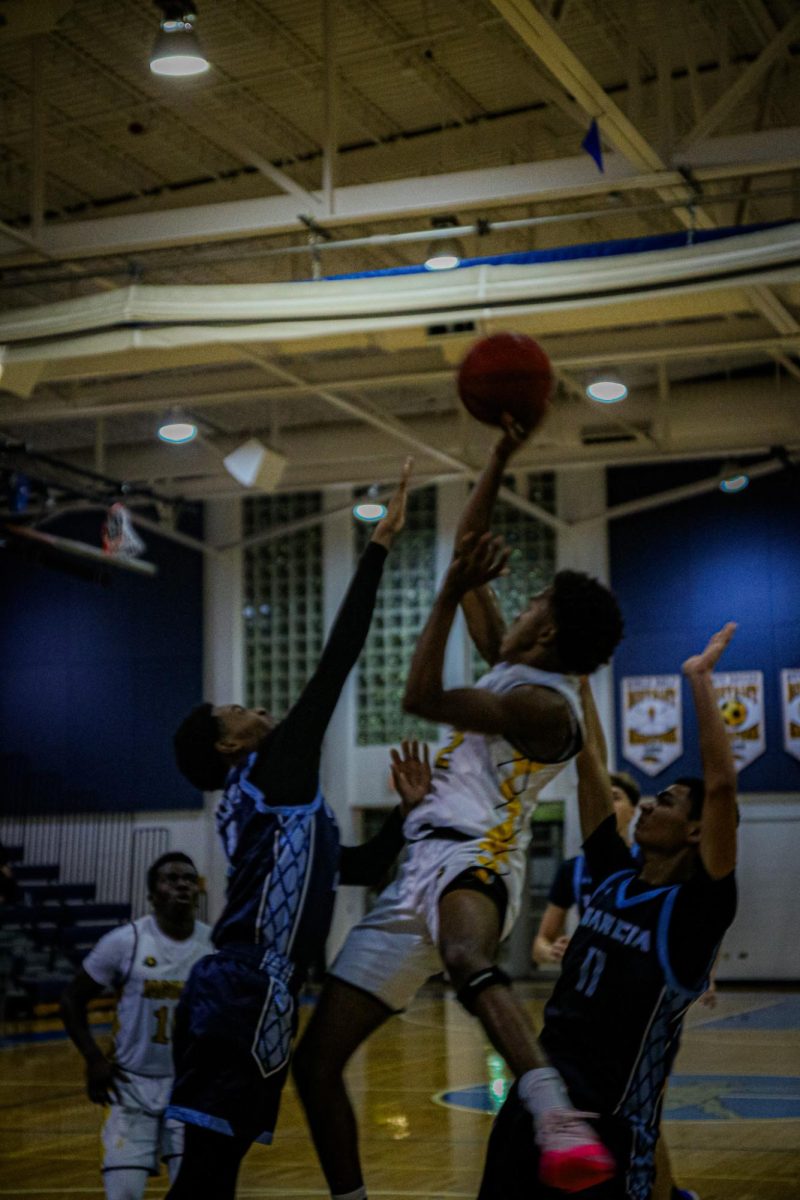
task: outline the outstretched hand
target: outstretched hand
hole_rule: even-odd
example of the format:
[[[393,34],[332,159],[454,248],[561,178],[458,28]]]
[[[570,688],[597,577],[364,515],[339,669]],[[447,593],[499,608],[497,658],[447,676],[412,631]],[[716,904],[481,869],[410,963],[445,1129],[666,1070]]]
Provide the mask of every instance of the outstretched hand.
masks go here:
[[[713,671],[722,655],[736,632],[737,626],[735,622],[729,622],[720,630],[713,635],[702,652],[689,658],[683,663],[682,670],[687,677],[709,674]]]
[[[502,537],[487,532],[478,537],[473,533],[466,533],[457,546],[445,579],[444,588],[459,599],[471,590],[478,588],[498,577],[508,573],[507,565],[511,551]]]
[[[429,748],[427,743],[423,743],[423,758],[419,752],[419,744],[416,739],[410,741],[404,740],[401,745],[402,755],[395,749],[391,750],[392,767],[391,767],[394,784],[400,798],[400,806],[403,817],[407,816],[411,810],[422,802],[430,789],[432,775],[429,758]]]
[[[387,505],[387,513],[376,526],[371,540],[390,548],[395,536],[404,528],[409,481],[413,466],[413,457],[408,456],[404,463],[398,485]]]

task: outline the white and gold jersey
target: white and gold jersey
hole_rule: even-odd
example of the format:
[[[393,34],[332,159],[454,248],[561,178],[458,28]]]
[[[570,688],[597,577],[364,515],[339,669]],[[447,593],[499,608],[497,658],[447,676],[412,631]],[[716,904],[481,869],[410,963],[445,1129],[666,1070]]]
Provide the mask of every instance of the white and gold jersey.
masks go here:
[[[500,662],[477,681],[474,688],[502,694],[519,687],[537,686],[557,691],[567,700],[574,717],[574,731],[571,745],[554,750],[563,756],[559,762],[542,763],[528,758],[502,736],[453,731],[451,739],[436,757],[430,794],[405,820],[404,831],[408,842],[424,839],[437,832],[450,831],[485,843],[486,866],[496,869],[511,851],[525,850],[530,838],[530,818],[542,789],[555,778],[580,747],[582,718],[577,680],[569,676],[537,669],[526,665]]]
[[[191,938],[178,942],[162,933],[151,914],[111,931],[102,937],[83,961],[83,968],[92,979],[106,987],[120,991],[115,1023],[115,1059],[122,1068],[138,1075],[163,1077],[173,1075],[171,1036],[175,1009],[184,985],[194,965],[200,958],[213,951],[210,926],[196,920]]]

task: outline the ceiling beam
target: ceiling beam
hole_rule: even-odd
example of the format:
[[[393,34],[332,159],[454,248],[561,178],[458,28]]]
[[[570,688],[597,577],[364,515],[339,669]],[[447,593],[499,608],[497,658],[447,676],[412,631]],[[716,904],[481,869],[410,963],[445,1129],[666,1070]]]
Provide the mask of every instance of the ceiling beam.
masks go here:
[[[499,207],[587,198],[615,191],[665,189],[684,184],[680,172],[666,168],[643,174],[618,154],[609,153],[602,178],[586,155],[337,188],[335,217],[325,219],[329,227],[396,220],[459,208],[488,213]],[[283,233],[300,228],[298,215],[306,206],[298,196],[285,195],[58,223],[46,227],[38,252],[45,257],[60,259],[127,253],[160,247]],[[699,183],[800,170],[800,128],[792,127],[711,139],[691,147],[681,159]],[[0,254],[18,262],[20,252],[13,242],[25,243],[26,235],[17,231],[6,235],[0,226]]]
[[[783,55],[795,39],[800,37],[800,11],[798,11],[772,39],[755,60],[741,72],[731,87],[726,90],[704,114],[681,141],[678,152],[710,134],[722,124],[749,92],[755,88],[777,59]]]

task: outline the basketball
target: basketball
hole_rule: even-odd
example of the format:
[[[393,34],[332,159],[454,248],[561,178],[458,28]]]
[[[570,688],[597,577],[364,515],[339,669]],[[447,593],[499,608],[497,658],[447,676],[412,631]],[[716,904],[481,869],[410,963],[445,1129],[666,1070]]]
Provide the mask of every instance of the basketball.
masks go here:
[[[536,341],[526,335],[503,332],[481,339],[470,348],[459,369],[457,383],[460,399],[470,414],[483,423],[498,427],[502,425],[502,414],[508,412],[520,426],[529,431],[538,425],[548,409],[553,388],[553,375],[549,358]]]

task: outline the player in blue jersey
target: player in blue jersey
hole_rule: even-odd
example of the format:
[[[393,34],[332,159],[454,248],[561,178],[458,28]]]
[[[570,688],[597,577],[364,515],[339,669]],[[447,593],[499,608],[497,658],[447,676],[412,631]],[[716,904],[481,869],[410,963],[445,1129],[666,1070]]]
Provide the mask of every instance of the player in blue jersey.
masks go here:
[[[546,1008],[541,1044],[565,1081],[574,1105],[597,1116],[598,1130],[618,1161],[614,1178],[583,1193],[587,1200],[649,1200],[653,1188],[655,1155],[665,1085],[676,1054],[686,1008],[704,992],[717,948],[736,910],[736,773],[729,742],[714,694],[711,674],[736,629],[731,623],[712,637],[704,651],[684,662],[698,722],[703,779],[679,778],[654,799],[642,801],[635,837],[642,856],[637,862],[617,832],[608,775],[591,726],[597,714],[587,705],[587,739],[582,753],[579,792],[585,856],[597,886],[565,953],[561,973]],[[531,1162],[527,1117],[513,1088],[492,1132],[479,1200],[554,1200],[559,1194],[538,1184]]]
[[[336,883],[375,884],[403,845],[401,811],[396,810],[376,836],[362,847],[340,847],[337,824],[318,787],[322,740],[344,684],[366,638],[386,555],[404,520],[410,464],[408,460],[398,488],[362,556],[314,674],[287,716],[277,724],[261,709],[205,704],[192,711],[174,736],[178,766],[190,781],[206,791],[225,786],[216,819],[230,865],[225,908],[212,933],[217,953],[199,961],[189,980],[177,1013],[174,1037],[176,1077],[168,1114],[186,1123],[185,1151],[179,1174],[168,1195],[171,1200],[231,1200],[241,1160],[253,1141],[271,1141],[296,1027],[296,995],[309,966],[321,957],[328,932]]]
[[[487,1035],[514,1072],[531,1113],[548,1113],[537,1127],[545,1143],[540,1164],[545,1175],[572,1191],[612,1174],[614,1165],[593,1128],[575,1114],[560,1080],[543,1055],[530,1017],[496,962],[499,941],[509,933],[522,901],[532,811],[543,788],[580,749],[582,738],[578,684],[572,673],[591,672],[610,657],[622,633],[622,619],[614,596],[594,578],[563,570],[507,630],[487,584],[504,571],[508,552],[488,532],[491,515],[509,458],[522,440],[508,423],[467,503],[457,531],[454,557],[417,645],[403,701],[407,710],[454,727],[449,743],[436,758],[430,791],[404,824],[409,850],[397,878],[383,893],[374,907],[350,932],[329,973],[322,998],[299,1045],[293,1070],[333,1200],[365,1200],[367,1194],[359,1159],[356,1121],[342,1075],[349,1057],[368,1036],[409,1003],[424,981],[444,965],[463,1006],[480,1020]],[[442,681],[445,647],[459,604],[463,604],[471,634],[491,668],[473,687],[446,689]]]
[[[573,907],[577,908],[579,916],[583,914],[595,887],[583,854],[579,854],[566,860],[560,865],[548,895],[548,901],[532,945],[532,959],[538,965],[546,966],[560,963],[569,941],[565,932],[568,912]],[[632,824],[640,797],[640,788],[627,772],[614,772],[610,775],[617,830],[629,846],[631,844]]]

